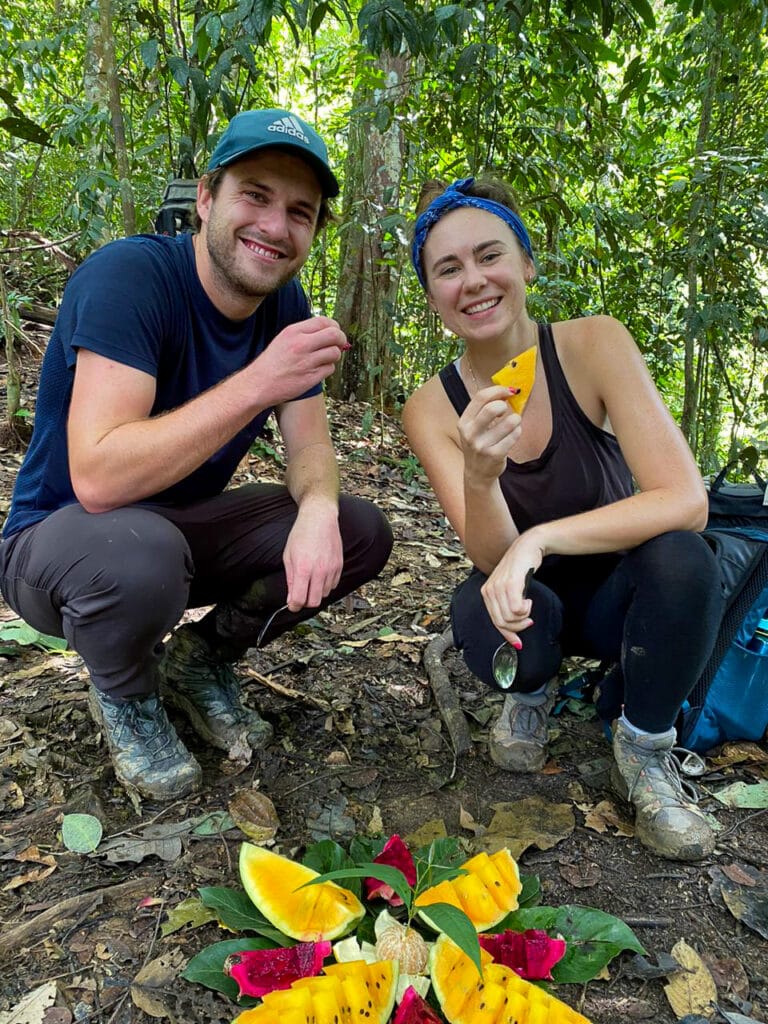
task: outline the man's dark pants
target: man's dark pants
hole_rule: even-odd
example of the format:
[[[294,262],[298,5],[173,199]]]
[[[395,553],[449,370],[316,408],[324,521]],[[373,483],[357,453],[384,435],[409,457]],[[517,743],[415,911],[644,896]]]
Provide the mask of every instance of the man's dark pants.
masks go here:
[[[156,668],[163,651],[163,639],[176,625],[186,609],[214,605],[209,626],[233,659],[254,645],[269,614],[286,602],[287,586],[282,558],[288,535],[296,519],[297,507],[284,486],[275,484],[251,484],[188,506],[171,508],[154,505],[137,505],[90,515],[78,504],[68,505],[0,545],[0,589],[6,602],[32,627],[47,634],[65,637],[70,647],[81,655],[97,688],[113,697],[130,698],[156,690]],[[281,612],[263,639],[271,639],[377,576],[388,560],[392,545],[391,528],[379,508],[359,497],[340,496],[339,519],[345,564],[339,583],[321,605],[297,613]]]

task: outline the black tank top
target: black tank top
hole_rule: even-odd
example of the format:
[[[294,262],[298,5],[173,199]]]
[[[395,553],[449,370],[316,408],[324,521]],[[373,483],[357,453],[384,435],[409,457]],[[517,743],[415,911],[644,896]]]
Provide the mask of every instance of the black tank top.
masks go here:
[[[634,491],[632,477],[615,436],[594,425],[578,404],[568,384],[558,358],[550,325],[542,322],[538,327],[539,343],[552,411],[552,434],[541,456],[519,464],[509,459],[500,478],[500,486],[517,528],[521,532],[534,525],[601,507],[631,495]],[[458,414],[462,414],[471,399],[454,363],[441,370],[439,376],[447,394]]]

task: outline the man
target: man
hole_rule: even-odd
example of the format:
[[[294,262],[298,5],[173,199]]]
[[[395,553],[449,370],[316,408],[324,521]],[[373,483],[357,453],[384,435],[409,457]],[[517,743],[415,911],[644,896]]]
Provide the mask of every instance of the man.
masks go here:
[[[219,140],[197,192],[198,233],[175,237],[139,236],[110,243],[88,258],[69,281],[42,367],[33,440],[21,468],[0,551],[0,588],[7,603],[33,627],[63,637],[82,656],[92,680],[88,705],[108,744],[117,776],[126,787],[155,800],[177,799],[200,787],[201,768],[174,731],[162,702],[178,707],[205,741],[224,750],[264,747],[272,727],[242,703],[232,665],[248,649],[273,638],[381,572],[392,547],[391,529],[380,511],[363,499],[339,495],[337,463],[330,439],[321,385],[349,344],[336,321],[313,315],[296,277],[339,189],[322,140],[306,122],[282,109],[238,113]],[[273,409],[286,447],[285,485],[255,484],[224,490]],[[188,608],[213,605],[199,622],[178,627],[165,648],[162,641]]]

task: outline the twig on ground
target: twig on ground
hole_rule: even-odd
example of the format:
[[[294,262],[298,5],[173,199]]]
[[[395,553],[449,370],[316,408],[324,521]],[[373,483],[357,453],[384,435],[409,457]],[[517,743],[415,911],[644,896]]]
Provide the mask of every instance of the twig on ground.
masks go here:
[[[332,711],[331,706],[327,701],[282,685],[276,682],[270,677],[265,676],[250,667],[245,667],[240,672],[241,675],[245,675],[255,680],[270,689],[277,694],[315,706],[325,711]]]
[[[18,953],[36,937],[51,930],[61,927],[75,916],[81,920],[96,906],[104,900],[114,900],[134,890],[149,887],[154,883],[150,877],[139,877],[123,883],[94,890],[86,894],[81,893],[61,901],[28,921],[9,929],[0,934],[0,960],[14,953]]]
[[[471,738],[468,724],[460,706],[457,695],[449,676],[442,663],[443,654],[454,644],[452,631],[450,627],[430,642],[425,649],[423,659],[434,697],[449,734],[455,756],[459,757],[471,750]]]

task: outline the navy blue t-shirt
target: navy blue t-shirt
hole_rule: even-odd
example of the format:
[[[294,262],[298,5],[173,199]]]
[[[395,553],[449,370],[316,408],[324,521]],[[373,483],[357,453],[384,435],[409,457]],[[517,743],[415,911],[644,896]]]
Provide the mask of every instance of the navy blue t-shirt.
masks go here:
[[[239,322],[228,319],[211,303],[198,278],[190,234],[175,236],[141,235],[109,243],[86,259],[69,280],[42,365],[32,441],[17,477],[10,512],[3,534],[7,537],[39,521],[57,509],[76,501],[69,475],[66,430],[77,350],[84,348],[152,375],[156,380],[156,396],[151,416],[174,409],[251,363],[284,327],[311,316],[306,294],[295,279],[265,298],[252,316]],[[221,493],[272,411],[267,408],[190,475],[146,501],[151,503],[185,504]],[[299,398],[321,393],[319,384]]]

